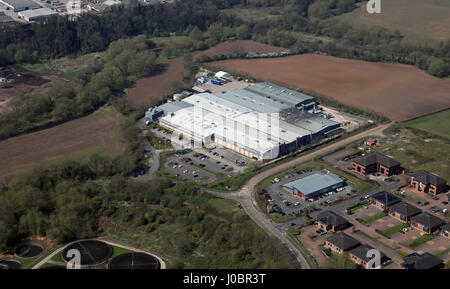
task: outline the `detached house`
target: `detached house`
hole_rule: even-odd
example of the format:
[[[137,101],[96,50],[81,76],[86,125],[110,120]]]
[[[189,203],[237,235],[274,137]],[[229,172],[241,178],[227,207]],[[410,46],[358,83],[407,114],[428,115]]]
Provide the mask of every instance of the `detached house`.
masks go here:
[[[389,214],[395,218],[404,222],[408,222],[412,219],[411,218],[421,213],[420,209],[405,202],[400,202],[391,206],[389,209]]]
[[[401,202],[401,199],[391,193],[384,191],[377,193],[372,196],[372,204],[377,207],[383,210],[385,210],[398,203]]]
[[[439,231],[440,227],[447,223],[443,220],[433,215],[426,212],[423,213],[418,215],[412,218],[412,222],[411,223],[413,227],[419,230],[429,234]]]
[[[417,253],[413,253],[403,258],[405,262],[401,264],[402,267],[406,269],[437,269],[443,267],[443,261],[439,258],[427,252],[421,255]]]
[[[447,184],[446,180],[440,177],[425,171],[418,171],[411,176],[410,180],[410,184],[413,189],[419,192],[430,194],[435,196],[446,191]]]
[[[317,227],[327,232],[330,231],[336,232],[337,231],[343,230],[351,226],[351,224],[343,217],[331,211],[327,211],[322,213],[317,216]]]
[[[325,244],[324,247],[330,249],[334,252],[342,255],[345,251],[349,251],[361,245],[361,243],[357,240],[350,236],[342,232],[339,232],[325,240]]]
[[[388,176],[399,174],[401,171],[400,163],[392,158],[388,157],[377,152],[373,152],[363,156],[358,157],[353,160],[353,167],[354,171],[363,175],[366,175],[374,173],[379,173]]]
[[[360,265],[366,269],[369,269],[369,261],[374,257],[367,257],[367,255],[368,251],[374,249],[374,248],[368,245],[364,244],[353,249],[349,252],[350,259],[357,264]],[[380,266],[390,260],[383,252],[380,252]]]

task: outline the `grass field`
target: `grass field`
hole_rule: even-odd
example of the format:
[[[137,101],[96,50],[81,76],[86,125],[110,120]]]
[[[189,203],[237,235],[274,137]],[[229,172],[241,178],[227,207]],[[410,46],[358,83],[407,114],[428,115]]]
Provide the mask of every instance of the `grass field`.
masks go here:
[[[0,164],[0,177],[12,176],[18,173],[30,170],[37,166],[44,167],[53,164],[57,164],[67,160],[84,161],[94,154],[98,154],[107,157],[114,157],[120,155],[126,148],[126,144],[123,142],[120,124],[123,118],[121,114],[111,107],[104,107],[92,114],[48,129],[8,139],[0,142],[0,157],[2,161]]]
[[[426,116],[409,121],[405,123],[407,126],[418,129],[440,136],[450,139],[450,109]]]
[[[337,16],[338,19],[344,19],[358,25],[372,25],[381,26],[393,30],[398,30],[409,39],[420,40],[428,40],[445,41],[450,38],[450,1],[446,0],[381,0],[381,14],[368,14],[366,8],[366,1],[360,4],[358,8],[352,12]]]
[[[450,160],[450,139],[439,137],[435,137],[421,130],[414,130],[402,124],[400,124],[385,132],[390,137],[383,141],[377,149],[377,151],[392,157],[400,162],[404,168],[411,172],[419,170],[425,170],[438,175],[446,179],[450,179],[450,172],[449,168]],[[434,130],[441,130],[437,128]]]

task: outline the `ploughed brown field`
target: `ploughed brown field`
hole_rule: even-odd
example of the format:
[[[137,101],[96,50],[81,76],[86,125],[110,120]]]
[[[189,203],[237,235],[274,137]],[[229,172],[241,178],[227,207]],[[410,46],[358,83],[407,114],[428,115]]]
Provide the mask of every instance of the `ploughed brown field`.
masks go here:
[[[136,81],[135,85],[127,90],[127,99],[130,106],[134,108],[137,108],[148,105],[154,101],[157,101],[166,95],[171,93],[178,87],[182,86],[183,82],[184,66],[183,57],[177,57],[161,65],[161,71],[153,76],[143,78]],[[287,50],[283,48],[270,46],[249,40],[239,40],[235,41],[222,43],[206,50],[193,53],[193,58],[195,59],[202,55],[212,56],[217,55],[229,55],[235,53],[238,51],[259,53],[258,54],[274,52],[282,52]]]
[[[0,142],[0,177],[4,178],[12,176],[18,173],[30,170],[37,166],[42,167],[49,164],[71,159],[78,161],[82,161],[94,154],[114,157],[124,152],[126,145],[122,141],[122,137],[119,123],[121,115],[109,107],[105,107],[88,116],[74,120],[54,127],[33,133],[11,138]]]
[[[306,54],[279,58],[259,59],[240,59],[220,61],[209,63],[209,65],[218,67],[231,73],[244,73],[259,79],[274,82],[292,88],[301,90],[333,99],[341,103],[367,110],[373,111],[386,116],[393,120],[402,121],[439,111],[450,107],[450,81],[436,78],[413,66],[396,64],[376,63],[331,57],[320,55]]]

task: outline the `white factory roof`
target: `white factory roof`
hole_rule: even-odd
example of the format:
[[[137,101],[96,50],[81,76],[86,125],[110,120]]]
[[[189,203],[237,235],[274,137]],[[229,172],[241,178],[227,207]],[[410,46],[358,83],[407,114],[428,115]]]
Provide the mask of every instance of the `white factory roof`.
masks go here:
[[[40,5],[30,0],[0,0],[0,4],[1,3],[14,9],[26,7],[31,8],[41,7]]]
[[[216,73],[215,76],[215,77],[220,78],[225,77],[227,78],[232,76],[228,73],[224,71],[220,71]]]
[[[277,154],[280,144],[290,144],[306,136],[309,137],[319,133],[324,129],[331,130],[340,124],[329,120],[321,118],[289,104],[283,103],[283,99],[273,99],[248,90],[237,90],[218,95],[207,93],[194,94],[178,102],[172,102],[170,112],[160,119],[161,122],[173,127],[180,131],[191,135],[204,141],[209,139],[214,135],[215,140],[220,140],[241,148],[258,155],[269,158]],[[174,105],[178,103],[184,103],[184,105]]]
[[[58,14],[58,13],[48,8],[38,8],[40,9],[27,10],[19,12],[17,13],[21,16],[28,19],[32,19],[38,17],[43,17]]]

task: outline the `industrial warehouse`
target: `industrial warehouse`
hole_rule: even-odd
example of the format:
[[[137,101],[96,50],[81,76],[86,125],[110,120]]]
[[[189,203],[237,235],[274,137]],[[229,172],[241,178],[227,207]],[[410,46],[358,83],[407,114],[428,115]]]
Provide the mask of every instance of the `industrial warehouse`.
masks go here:
[[[273,159],[296,150],[302,146],[318,141],[335,134],[341,130],[339,123],[313,113],[316,108],[317,104],[313,97],[266,82],[255,84],[245,88],[227,92],[223,91],[220,95],[205,93],[194,94],[179,101],[173,101],[157,107],[150,108],[146,113],[146,122],[155,122],[188,138],[200,142],[205,146],[209,144],[216,143],[254,159]]]
[[[306,177],[291,182],[281,186],[285,190],[304,199],[311,199],[335,189],[345,185],[345,181],[335,174],[330,172],[326,173],[315,173]]]

